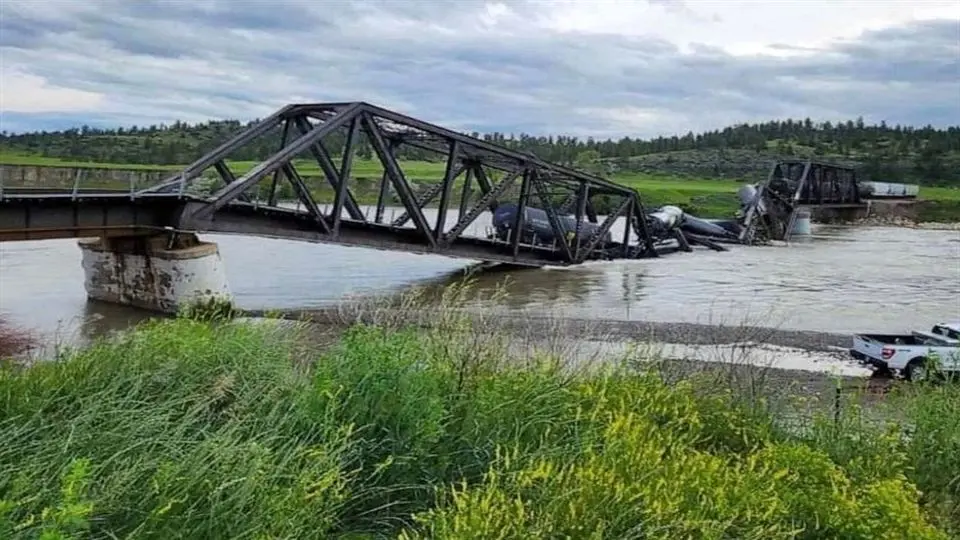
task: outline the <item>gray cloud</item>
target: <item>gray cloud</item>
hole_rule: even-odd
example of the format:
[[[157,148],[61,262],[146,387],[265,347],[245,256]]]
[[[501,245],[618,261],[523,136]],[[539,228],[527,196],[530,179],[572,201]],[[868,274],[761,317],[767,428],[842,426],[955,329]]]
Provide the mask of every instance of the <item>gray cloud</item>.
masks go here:
[[[104,94],[103,108],[89,114],[100,122],[148,122],[260,116],[291,101],[364,100],[459,129],[566,133],[598,136],[671,134],[786,116],[833,120],[862,116],[871,121],[916,124],[960,124],[960,42],[956,20],[926,21],[865,33],[858,38],[790,56],[736,56],[703,44],[686,50],[660,38],[549,31],[538,23],[549,3],[504,2],[498,7],[481,2],[305,1],[244,2],[243,12],[230,8],[231,2],[211,0],[193,3],[104,1],[68,4],[58,13],[37,8],[38,0],[5,1],[0,25],[3,64],[60,86]],[[50,115],[5,113],[6,123],[50,125]],[[686,12],[683,2],[668,2],[677,11]],[[780,49],[797,53],[801,48],[781,44]]]

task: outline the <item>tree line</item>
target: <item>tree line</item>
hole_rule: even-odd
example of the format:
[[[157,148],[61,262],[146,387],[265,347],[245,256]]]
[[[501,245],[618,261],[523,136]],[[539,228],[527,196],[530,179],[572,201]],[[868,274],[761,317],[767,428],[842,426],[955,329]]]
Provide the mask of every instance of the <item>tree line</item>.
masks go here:
[[[469,133],[486,141],[534,154],[548,161],[575,166],[590,160],[611,161],[620,170],[642,168],[644,156],[670,154],[669,159],[659,161],[657,166],[672,173],[671,163],[686,163],[681,169],[709,176],[718,170],[718,163],[730,157],[724,152],[748,150],[763,156],[795,156],[833,158],[860,164],[868,175],[891,181],[918,181],[929,184],[960,185],[960,126],[942,128],[876,124],[868,125],[860,118],[843,122],[814,122],[808,118],[740,124],[717,130],[648,139],[629,137],[601,140],[588,137],[493,133]],[[18,134],[0,133],[0,150],[78,161],[143,164],[185,164],[194,160],[253,123],[234,120],[221,120],[194,124],[177,121],[169,125],[136,126],[107,129],[87,126],[59,131],[42,131]],[[274,153],[280,145],[280,133],[278,129],[231,154],[234,160],[260,160]],[[437,155],[417,148],[401,147],[398,158],[412,160],[435,160]],[[330,150],[337,154],[343,146],[343,134],[334,134],[326,140]],[[357,150],[363,159],[373,156],[371,146],[363,139]],[[714,163],[699,168],[689,163],[703,161],[703,155],[715,156]]]

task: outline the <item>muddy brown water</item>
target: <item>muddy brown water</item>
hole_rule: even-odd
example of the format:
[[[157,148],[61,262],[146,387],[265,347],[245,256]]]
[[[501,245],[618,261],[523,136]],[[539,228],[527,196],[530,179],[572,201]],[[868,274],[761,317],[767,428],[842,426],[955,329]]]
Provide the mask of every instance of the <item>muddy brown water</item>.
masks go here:
[[[501,287],[505,294],[477,302],[474,307],[497,313],[530,313],[593,319],[737,325],[746,324],[796,330],[837,333],[906,331],[949,319],[960,320],[960,231],[873,227],[846,227],[815,225],[813,238],[773,247],[733,247],[727,252],[678,253],[655,260],[593,262],[574,267],[498,272],[476,276],[476,290],[489,292]],[[238,306],[248,309],[317,309],[351,297],[394,295],[415,286],[439,287],[451,281],[450,275],[476,261],[329,245],[228,235],[203,235],[219,244]],[[76,343],[135,323],[151,315],[142,311],[86,301],[76,239],[0,243],[0,314],[16,325],[32,329],[53,341]],[[481,217],[471,232],[483,235],[490,219]],[[387,217],[401,214],[401,209],[388,209]],[[435,219],[435,210],[426,210],[428,220]],[[612,229],[617,236],[622,223]]]

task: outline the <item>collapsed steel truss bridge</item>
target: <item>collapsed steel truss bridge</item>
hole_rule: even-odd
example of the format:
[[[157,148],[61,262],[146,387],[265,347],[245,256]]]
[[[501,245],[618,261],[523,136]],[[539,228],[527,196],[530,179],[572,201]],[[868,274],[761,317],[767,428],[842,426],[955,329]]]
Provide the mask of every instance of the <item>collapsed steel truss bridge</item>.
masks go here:
[[[680,236],[685,250],[690,244],[677,231],[659,237],[649,228],[645,209],[636,191],[601,178],[555,164],[363,102],[289,105],[251,126],[174,175],[153,186],[123,190],[49,190],[5,189],[0,197],[0,239],[15,239],[193,232],[235,233],[428,253],[530,265],[576,264],[592,258],[651,257],[671,248],[663,243]],[[382,167],[375,209],[362,210],[354,189],[358,181],[352,173],[354,159],[361,144],[374,153]],[[396,155],[404,146],[428,152],[445,163],[443,180],[418,191]],[[245,146],[279,131],[279,144],[274,154],[241,174],[233,171],[227,161]],[[476,234],[478,216],[500,208],[511,209],[509,220],[487,235]],[[392,196],[402,205],[404,214],[385,221],[385,207]],[[314,195],[322,189],[332,189],[333,205],[322,210]],[[308,179],[301,170],[305,162],[320,171],[320,179]],[[539,234],[529,232],[537,215],[543,217]],[[296,202],[280,200],[285,183]],[[435,216],[428,220],[424,208],[436,202]],[[619,223],[616,242],[610,231]],[[530,208],[541,212],[531,218]]]
[[[533,266],[578,264],[591,259],[655,257],[670,251],[690,251],[693,244],[723,251],[718,242],[750,244],[787,237],[798,207],[861,205],[855,170],[816,162],[785,161],[775,164],[766,183],[741,188],[739,217],[719,223],[687,216],[676,206],[648,213],[634,189],[363,102],[291,104],[245,129],[182,170],[154,185],[81,189],[78,178],[72,189],[5,188],[0,178],[0,241],[95,236],[169,235],[172,243],[180,233],[230,233],[387,249]],[[442,180],[429,185],[405,171],[400,159],[407,148],[445,164]],[[375,155],[381,167],[376,179],[376,203],[362,208],[357,190],[373,186],[352,169],[359,152]],[[247,147],[275,143],[275,153],[240,174],[229,166]],[[400,203],[403,213],[386,220],[387,205]],[[477,219],[488,211],[493,219],[485,233]],[[333,203],[320,206],[315,195],[324,190]],[[303,172],[312,166],[314,177]]]

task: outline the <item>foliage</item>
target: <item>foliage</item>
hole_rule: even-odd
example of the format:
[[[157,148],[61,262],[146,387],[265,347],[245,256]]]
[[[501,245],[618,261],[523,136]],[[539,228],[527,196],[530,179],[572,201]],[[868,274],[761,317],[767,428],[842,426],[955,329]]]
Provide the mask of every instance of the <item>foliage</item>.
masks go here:
[[[279,331],[276,321],[205,323],[185,318],[149,323],[111,342],[105,341],[63,360],[0,373],[0,538],[136,537],[141,538],[357,538],[375,536],[450,538],[947,538],[942,531],[957,523],[955,489],[946,479],[958,472],[955,423],[934,423],[933,411],[958,412],[948,392],[903,396],[915,430],[909,440],[864,422],[843,430],[826,421],[798,434],[781,430],[769,412],[695,379],[667,385],[657,374],[613,366],[592,375],[571,375],[555,357],[539,356],[528,362],[509,359],[506,342],[496,336],[480,341],[461,337],[471,329],[454,317],[437,330],[354,326],[333,349],[322,352],[307,346],[308,333]]]
[[[861,164],[865,174],[878,180],[912,182],[934,185],[960,185],[960,126],[946,128],[868,125],[860,118],[837,123],[788,119],[752,124],[741,124],[718,130],[645,140],[631,137],[603,140],[565,136],[506,135],[502,133],[472,134],[488,141],[537,155],[547,160],[601,173],[613,171],[670,174],[699,177],[740,177],[767,174],[770,160],[780,156],[813,156]],[[211,150],[250,124],[232,120],[191,124],[176,121],[170,125],[134,126],[126,128],[104,129],[86,126],[60,131],[0,135],[0,152],[87,162],[167,165],[188,163]],[[279,146],[281,134],[278,129],[237,151],[232,158],[243,161],[260,160],[274,153]],[[397,156],[406,161],[443,162],[435,154],[402,145]],[[341,152],[345,136],[335,132],[326,144],[334,152]],[[373,155],[370,145],[363,137],[358,150],[360,161],[369,160]]]
[[[217,321],[221,321],[233,319],[240,315],[240,310],[235,307],[231,298],[217,295],[206,295],[185,303],[179,308],[177,316],[193,320],[210,322]]]

